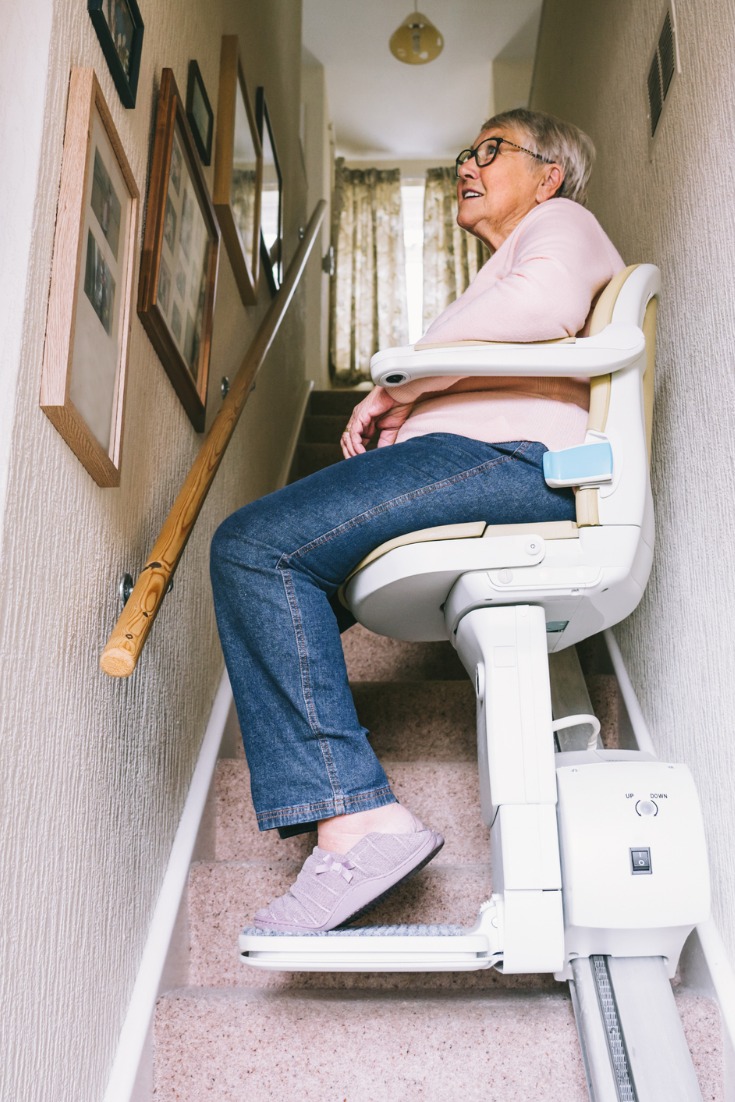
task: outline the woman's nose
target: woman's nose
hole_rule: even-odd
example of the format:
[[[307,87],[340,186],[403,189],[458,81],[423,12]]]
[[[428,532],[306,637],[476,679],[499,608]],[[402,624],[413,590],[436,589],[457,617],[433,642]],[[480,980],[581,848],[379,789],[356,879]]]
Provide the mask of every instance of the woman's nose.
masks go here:
[[[478,172],[478,168],[475,156],[469,158],[459,166],[459,179],[468,179],[477,178]]]

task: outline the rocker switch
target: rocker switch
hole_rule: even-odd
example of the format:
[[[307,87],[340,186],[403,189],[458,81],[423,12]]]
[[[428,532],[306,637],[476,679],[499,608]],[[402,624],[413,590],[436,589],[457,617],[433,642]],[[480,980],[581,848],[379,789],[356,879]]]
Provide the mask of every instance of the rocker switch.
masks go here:
[[[651,865],[651,856],[649,847],[641,849],[630,849],[631,859],[631,870],[633,874],[651,874],[652,870]]]

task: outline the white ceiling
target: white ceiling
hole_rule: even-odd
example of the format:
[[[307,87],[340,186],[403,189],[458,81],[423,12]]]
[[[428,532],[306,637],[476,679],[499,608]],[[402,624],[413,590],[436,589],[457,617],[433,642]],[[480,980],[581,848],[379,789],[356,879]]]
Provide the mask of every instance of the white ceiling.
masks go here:
[[[533,57],[542,0],[420,0],[419,10],[435,24],[446,42],[438,59],[421,67],[400,63],[389,52],[388,41],[392,33],[415,8],[410,0],[303,0],[303,40],[307,51],[324,66],[330,115],[335,129],[336,153],[353,160],[451,159],[476,136],[479,127],[491,110],[492,60],[501,56],[507,60]]]

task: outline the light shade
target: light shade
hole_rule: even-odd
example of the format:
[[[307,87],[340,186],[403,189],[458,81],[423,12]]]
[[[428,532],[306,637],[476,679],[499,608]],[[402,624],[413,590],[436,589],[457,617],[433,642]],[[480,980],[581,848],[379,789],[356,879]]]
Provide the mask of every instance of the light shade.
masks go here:
[[[389,47],[392,54],[401,62],[417,65],[425,64],[435,59],[441,53],[444,43],[442,35],[426,16],[415,10],[402,23],[390,38]]]

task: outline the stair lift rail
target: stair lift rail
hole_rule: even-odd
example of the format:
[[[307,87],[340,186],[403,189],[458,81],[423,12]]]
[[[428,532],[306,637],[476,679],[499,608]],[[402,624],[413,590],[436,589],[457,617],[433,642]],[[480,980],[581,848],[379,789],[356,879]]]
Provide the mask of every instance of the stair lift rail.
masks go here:
[[[664,962],[661,957],[626,958],[596,955],[573,961],[570,989],[591,1102],[701,1102],[702,1096]]]
[[[325,215],[326,203],[322,199],[317,204],[280,288],[264,318],[182,487],[164,523],[159,535],[101,655],[100,664],[102,671],[113,677],[128,677],[133,673],[154,622],[244,407],[253,388],[259,371],[278,331],[298,285]]]
[[[657,761],[651,753],[594,748],[555,754],[548,655],[619,622],[635,608],[646,584],[652,560],[653,518],[648,471],[652,361],[651,302],[659,291],[658,270],[646,264],[622,272],[600,298],[587,339],[536,345],[465,345],[381,353],[373,360],[374,379],[388,386],[431,375],[553,374],[593,378],[587,446],[610,445],[613,467],[578,493],[577,525],[456,526],[416,533],[378,548],[344,585],[343,599],[359,621],[380,634],[413,640],[450,638],[476,689],[481,815],[491,830],[493,892],[472,928],[407,926],[336,930],[326,934],[289,936],[245,930],[239,939],[242,956],[251,966],[281,970],[420,971],[497,968],[508,973],[549,973],[571,982],[590,1093],[595,1102],[701,1099],[669,986],[686,936],[709,914],[709,882],[702,815],[687,767]],[[612,384],[595,387],[594,378],[610,375]],[[585,706],[574,707],[570,722],[578,723]]]

